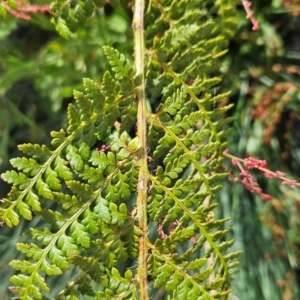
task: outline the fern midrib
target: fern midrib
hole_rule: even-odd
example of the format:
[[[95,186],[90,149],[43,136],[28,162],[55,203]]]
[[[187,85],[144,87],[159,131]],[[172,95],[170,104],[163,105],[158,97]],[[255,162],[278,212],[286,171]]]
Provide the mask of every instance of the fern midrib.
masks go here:
[[[139,168],[137,190],[137,216],[139,227],[141,231],[141,235],[139,241],[139,247],[138,268],[137,275],[139,283],[140,295],[140,300],[149,300],[148,281],[147,277],[148,275],[147,267],[148,251],[147,238],[148,232],[147,209],[147,200],[148,172],[147,149],[147,122],[146,113],[147,109],[145,87],[145,53],[144,20],[145,0],[135,0],[134,5],[134,13],[132,25],[134,34],[134,42],[135,58],[134,62],[136,71],[136,77],[141,76],[141,83],[136,89],[136,94],[138,103],[137,112],[137,135],[140,144],[137,153],[137,160]]]
[[[174,194],[170,189],[163,185],[161,183],[157,178],[151,175],[149,175],[151,181],[157,185],[160,188],[165,191],[165,193],[171,197],[177,204],[193,221],[198,227],[203,235],[206,239],[213,249],[215,254],[219,257],[221,264],[224,268],[225,272],[224,276],[226,279],[228,272],[228,270],[226,262],[223,255],[222,254],[218,248],[218,247],[213,241],[209,235],[210,234],[206,231],[204,226],[199,221],[191,212]]]

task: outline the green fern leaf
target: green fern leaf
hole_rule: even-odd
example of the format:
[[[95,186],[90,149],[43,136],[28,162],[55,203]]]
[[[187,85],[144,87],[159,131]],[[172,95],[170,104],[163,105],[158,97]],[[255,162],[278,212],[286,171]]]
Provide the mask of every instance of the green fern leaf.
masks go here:
[[[109,224],[111,223],[111,216],[110,211],[108,205],[108,201],[107,201],[101,197],[97,199],[97,203],[95,207],[94,206],[94,211],[98,217],[100,219]]]
[[[96,234],[98,233],[100,229],[99,228],[99,223],[95,214],[88,209],[88,210],[85,211],[84,216],[84,217],[81,222],[84,226],[87,232],[91,234]]]
[[[76,241],[76,244],[81,246],[85,248],[89,248],[90,246],[90,238],[84,226],[84,225],[81,224],[75,221],[71,226],[70,229],[71,234],[72,238]]]
[[[67,161],[63,159],[59,156],[57,156],[54,162],[54,166],[55,166],[54,170],[57,174],[59,178],[66,181],[74,179],[73,178],[73,174],[70,170],[68,166],[67,168],[68,163]]]
[[[77,111],[74,105],[71,103],[68,107],[68,114],[69,124],[70,124],[67,130],[68,133],[70,133],[76,130],[80,124],[80,116]]]
[[[42,295],[40,292],[39,288],[43,289],[44,291],[49,292],[50,290],[48,286],[46,284],[44,278],[40,275],[36,273],[34,277],[30,276],[31,277],[24,275],[21,274],[12,276],[10,280],[17,287],[12,287],[10,290],[14,293],[16,293],[22,296],[24,295],[26,298],[24,299],[42,299]]]
[[[104,272],[104,268],[101,268],[98,261],[92,257],[73,256],[71,260],[73,264],[74,264],[80,267],[80,269],[86,273],[88,273],[95,282],[102,282],[106,276]]]
[[[32,213],[29,206],[25,203],[23,202],[19,202],[16,206],[20,213],[23,217],[24,219],[31,220],[32,218]]]
[[[69,39],[71,34],[71,33],[65,21],[61,18],[57,18],[55,21],[56,24],[55,28],[59,33],[60,35],[66,39]]]
[[[56,26],[57,31],[65,38],[69,38],[71,32],[76,32],[79,26],[83,26],[87,20],[93,13],[96,7],[101,8],[103,7],[105,3],[104,0],[96,0],[76,1],[72,0],[68,2],[55,1],[51,4],[51,9],[53,16],[52,21]]]
[[[0,176],[5,181],[10,184],[13,183],[21,190],[23,190],[27,188],[29,186],[30,182],[30,178],[28,178],[25,174],[21,173],[17,173],[16,171],[8,171]]]
[[[49,252],[49,257],[53,263],[54,264],[58,267],[62,269],[69,269],[69,263],[64,255],[63,251],[59,249],[56,247],[52,247],[50,251]]]
[[[33,241],[27,244],[18,243],[17,248],[26,256],[24,260],[13,260],[10,265],[22,274],[12,276],[11,291],[25,299],[43,299],[42,293],[50,291],[43,276],[59,276],[74,266],[77,272],[73,279],[63,287],[56,299],[139,299],[139,285],[144,281],[139,270],[119,270],[120,263],[140,257],[141,248],[146,247],[145,256],[149,263],[150,284],[159,289],[164,286],[166,292],[163,298],[174,299],[225,299],[230,292],[228,285],[237,263],[236,259],[240,252],[230,252],[233,241],[226,238],[232,228],[224,229],[224,225],[228,219],[215,220],[214,211],[217,205],[213,201],[227,174],[220,171],[221,154],[226,144],[225,139],[230,118],[223,118],[223,114],[230,109],[230,105],[213,108],[226,98],[228,94],[215,95],[215,87],[222,80],[216,76],[219,66],[217,58],[224,54],[235,25],[233,0],[220,2],[212,1],[162,0],[159,7],[155,1],[149,2],[145,17],[146,57],[145,74],[137,74],[130,60],[116,50],[108,46],[103,48],[113,72],[105,72],[100,85],[90,79],[84,78],[82,92],[74,91],[75,102],[68,107],[68,129],[51,132],[51,147],[28,144],[19,147],[28,157],[12,159],[11,165],[20,172],[9,171],[0,176],[7,182],[13,185],[0,210],[0,217],[9,227],[19,224],[19,214],[30,221],[36,214],[49,224],[42,228],[31,228],[25,235]],[[53,20],[60,34],[67,38],[92,15],[96,7],[104,7],[105,1],[99,0],[73,1],[65,2],[58,1],[52,4]],[[147,105],[150,111],[144,111],[148,128],[148,139],[147,150],[142,138],[137,138],[134,132],[137,119],[138,92],[141,88],[145,89]],[[55,211],[44,207],[45,199],[55,203]],[[148,193],[147,206],[141,208],[141,191],[144,198]],[[125,5],[117,1],[111,1],[111,5]],[[142,165],[149,161],[149,168]],[[148,226],[151,234],[147,237]]]
[[[74,239],[64,234],[58,238],[57,246],[63,251],[66,256],[71,256],[80,254],[79,253],[78,247],[75,243]]]
[[[44,228],[43,230],[31,228],[30,231],[30,237],[32,237],[32,238],[42,242],[43,245],[49,245],[53,238],[53,234],[48,230],[50,229]]]
[[[103,172],[98,168],[96,168],[90,167],[86,165],[84,166],[84,170],[81,174],[80,177],[82,177],[82,179],[86,180],[88,184],[91,184],[96,190],[96,188],[100,188],[103,184],[105,180],[103,176]]]
[[[40,180],[37,180],[35,187],[39,195],[47,199],[53,200],[52,199],[54,198],[51,190],[48,184],[43,181],[44,180],[38,179]]]
[[[7,14],[6,8],[1,2],[0,5],[0,16],[4,18],[6,18]]]
[[[12,166],[16,168],[20,171],[23,171],[24,173],[28,173],[31,176],[35,176],[41,168],[41,166],[33,159],[28,159],[24,157],[23,158],[19,158],[11,159],[10,163],[11,163]]]
[[[112,67],[112,69],[116,74],[116,79],[121,83],[120,87],[120,91],[123,97],[122,102],[119,103],[119,106],[121,114],[121,131],[126,130],[135,124],[137,111],[136,105],[136,101],[133,99],[135,94],[134,87],[138,84],[138,80],[135,76],[135,71],[130,62],[126,59],[124,55],[119,53],[119,52],[111,47],[105,46],[103,48],[106,55]],[[107,86],[111,84],[106,81]]]
[[[130,63],[125,57],[124,55],[119,53],[118,51],[113,48],[108,46],[104,46],[103,49],[112,67],[112,69],[116,74],[116,79],[120,80],[125,79],[123,78],[129,79],[133,78],[135,75],[134,69],[133,69],[131,64]]]
[[[33,264],[28,261],[24,261],[14,260],[10,262],[10,266],[17,270],[25,273],[32,274],[32,273],[36,267],[36,264]]]

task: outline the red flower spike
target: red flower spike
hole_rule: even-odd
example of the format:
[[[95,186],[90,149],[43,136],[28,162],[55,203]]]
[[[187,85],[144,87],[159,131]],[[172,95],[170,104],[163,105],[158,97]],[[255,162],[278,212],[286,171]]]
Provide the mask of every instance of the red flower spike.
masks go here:
[[[266,160],[259,160],[252,157],[251,157],[244,159],[244,166],[249,169],[256,168],[264,168],[267,164]]]
[[[278,171],[275,172],[275,177],[280,178],[285,176],[285,173]]]
[[[274,172],[269,170],[265,168],[267,164],[266,160],[259,160],[255,158],[251,157],[246,158],[242,159],[230,154],[227,148],[223,153],[224,156],[230,158],[233,166],[238,166],[239,170],[240,170],[239,177],[234,177],[234,175],[229,175],[229,179],[233,180],[235,182],[240,182],[247,189],[252,193],[258,194],[262,199],[269,202],[272,198],[270,195],[263,193],[262,189],[260,188],[258,184],[254,179],[253,175],[248,170],[255,169],[259,170],[267,179],[273,178],[277,178],[281,180],[283,185],[288,185],[292,187],[300,186],[300,183],[292,179],[285,178],[285,173],[278,171]]]

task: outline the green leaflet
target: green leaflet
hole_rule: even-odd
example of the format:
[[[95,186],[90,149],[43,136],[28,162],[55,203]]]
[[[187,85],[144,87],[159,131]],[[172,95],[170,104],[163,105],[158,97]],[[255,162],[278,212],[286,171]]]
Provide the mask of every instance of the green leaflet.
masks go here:
[[[106,2],[105,0],[83,0],[79,1],[73,0],[66,2],[57,0],[52,2],[51,7],[52,16],[53,14],[52,22],[55,26],[57,31],[65,38],[69,38],[71,33],[72,32],[76,32],[78,28],[83,27],[88,18],[90,18],[96,10],[103,8]],[[125,0],[112,0],[108,3],[115,8],[117,8],[121,6],[126,7],[128,2]],[[11,0],[8,3],[15,3],[15,1]]]
[[[65,38],[68,39],[72,32],[76,32],[78,28],[83,26],[87,20],[93,13],[97,8],[102,8],[106,2],[103,0],[94,0],[76,1],[72,0],[68,3],[60,1],[53,1],[51,7],[51,11],[53,15],[52,21],[55,25],[56,30]]]
[[[136,192],[139,185],[139,166],[136,160],[140,154],[140,143],[134,132],[137,119],[137,91],[142,82],[140,74],[136,75],[130,60],[113,48],[106,46],[104,50],[113,72],[106,72],[100,85],[88,78],[83,79],[84,92],[74,91],[75,102],[68,106],[68,128],[51,132],[51,146],[24,144],[18,148],[28,156],[11,160],[12,166],[16,169],[2,174],[2,179],[11,184],[12,188],[0,209],[0,218],[10,227],[18,225],[20,215],[29,221],[37,214],[47,225],[42,228],[32,228],[25,234],[34,242],[17,244],[17,248],[27,257],[23,260],[14,260],[9,264],[21,274],[12,276],[12,292],[26,299],[46,299],[50,289],[44,276],[57,276],[75,266],[78,272],[73,280],[62,287],[55,299],[139,299],[139,286],[135,264],[124,272],[118,269],[120,262],[137,259],[139,252],[139,241],[142,234],[136,214]],[[229,285],[239,252],[227,251],[234,242],[226,237],[231,229],[224,229],[224,224],[228,219],[215,220],[214,211],[217,205],[213,200],[227,174],[220,171],[221,155],[224,148],[229,120],[221,117],[231,106],[214,107],[229,94],[215,95],[214,88],[222,79],[216,76],[219,67],[217,58],[223,55],[235,27],[234,8],[235,0],[218,1],[152,0],[148,4],[145,20],[146,27],[145,31],[147,52],[146,61],[146,92],[149,110],[146,114],[148,124],[149,186],[143,188],[148,192],[147,206],[149,230],[148,245],[148,270],[152,298],[158,289],[165,287],[164,299],[225,299],[231,291]],[[105,1],[94,0],[80,1],[58,2],[52,4],[54,23],[61,34],[66,37],[84,23],[97,7],[103,7]],[[46,200],[55,202],[55,210],[47,209]],[[118,1],[111,1],[111,5],[119,5]]]

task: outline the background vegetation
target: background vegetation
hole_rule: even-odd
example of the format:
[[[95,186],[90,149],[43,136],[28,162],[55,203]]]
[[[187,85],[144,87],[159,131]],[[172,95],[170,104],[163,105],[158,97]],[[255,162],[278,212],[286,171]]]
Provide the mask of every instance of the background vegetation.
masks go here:
[[[66,107],[73,97],[72,93],[73,89],[80,90],[83,76],[99,80],[107,66],[107,61],[104,57],[101,45],[112,45],[130,58],[132,53],[131,7],[126,12],[113,9],[108,3],[103,10],[99,10],[77,34],[66,40],[59,36],[50,22],[50,16],[46,14],[32,14],[30,20],[25,21],[9,15],[0,25],[0,174],[9,168],[8,159],[18,156],[16,145],[26,142],[48,144],[50,131],[66,126]],[[231,90],[230,102],[235,103],[235,107],[231,112],[234,117],[234,129],[229,142],[230,152],[240,157],[253,156],[268,160],[270,169],[284,171],[299,182],[300,152],[300,84],[300,1],[270,0],[253,2],[253,8],[262,28],[258,31],[251,31],[252,24],[246,19],[242,5],[238,11],[240,22],[221,71],[225,74],[222,84],[215,91]],[[235,290],[232,299],[251,300],[257,299],[268,300],[286,300],[299,299],[300,273],[299,265],[300,255],[300,227],[298,191],[281,185],[275,180],[266,180],[257,174],[258,183],[272,196],[271,202],[266,202],[246,191],[241,185],[228,181],[219,196],[220,207],[219,211],[220,215],[233,216],[232,223],[236,240],[235,248],[244,250],[240,272],[233,284]],[[4,227],[0,228],[0,300],[9,299],[8,288],[11,271],[7,263],[18,255],[14,249],[16,241],[22,241],[21,233],[30,225],[24,221],[21,226],[14,230]],[[7,194],[9,187],[0,182],[0,198]],[[234,172],[229,162],[224,167],[229,171]]]

